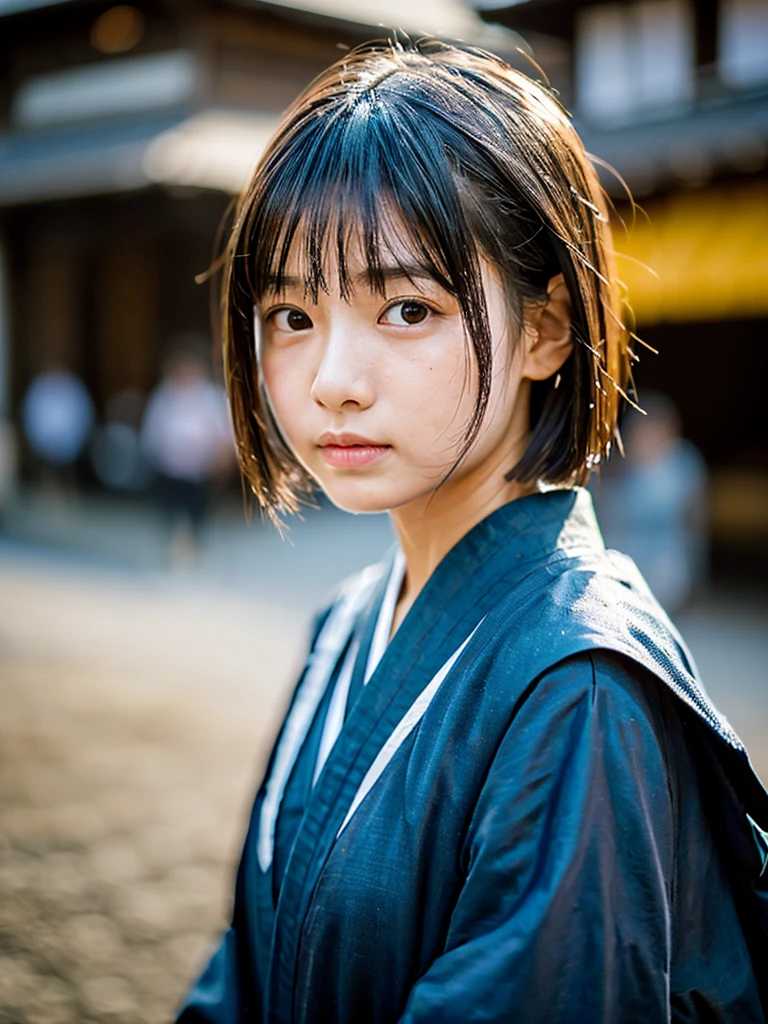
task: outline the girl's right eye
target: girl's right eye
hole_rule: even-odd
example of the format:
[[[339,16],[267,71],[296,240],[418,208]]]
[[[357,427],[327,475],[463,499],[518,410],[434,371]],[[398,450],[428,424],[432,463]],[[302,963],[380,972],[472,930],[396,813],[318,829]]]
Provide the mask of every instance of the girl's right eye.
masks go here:
[[[278,330],[286,332],[296,332],[310,329],[313,325],[312,321],[308,315],[298,308],[290,307],[284,307],[273,312],[268,318],[272,321]]]

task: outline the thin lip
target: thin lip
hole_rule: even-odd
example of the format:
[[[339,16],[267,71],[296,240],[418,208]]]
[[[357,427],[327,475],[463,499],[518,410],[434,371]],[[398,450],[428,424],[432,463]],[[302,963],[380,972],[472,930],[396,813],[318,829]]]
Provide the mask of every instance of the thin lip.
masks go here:
[[[317,440],[318,447],[334,446],[335,447],[350,447],[361,446],[377,448],[391,447],[389,446],[352,433],[340,433],[326,432]]]

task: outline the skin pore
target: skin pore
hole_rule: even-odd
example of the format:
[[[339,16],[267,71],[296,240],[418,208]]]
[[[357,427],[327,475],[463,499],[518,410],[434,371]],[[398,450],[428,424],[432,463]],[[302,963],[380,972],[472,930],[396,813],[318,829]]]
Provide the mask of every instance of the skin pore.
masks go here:
[[[561,275],[550,280],[546,301],[526,311],[524,330],[516,343],[501,282],[491,264],[483,261],[482,273],[493,346],[493,377],[487,410],[474,443],[452,474],[445,480],[460,451],[477,393],[474,355],[455,299],[416,267],[405,278],[395,265],[386,272],[386,296],[369,288],[361,260],[351,260],[352,296],[341,299],[337,281],[331,276],[329,293],[320,292],[315,304],[289,265],[284,291],[263,296],[257,311],[260,365],[273,415],[296,457],[338,507],[351,512],[389,512],[405,558],[406,573],[391,632],[395,632],[430,575],[448,551],[476,524],[504,504],[537,489],[503,478],[524,452],[528,440],[530,385],[556,374],[571,352],[570,301]]]

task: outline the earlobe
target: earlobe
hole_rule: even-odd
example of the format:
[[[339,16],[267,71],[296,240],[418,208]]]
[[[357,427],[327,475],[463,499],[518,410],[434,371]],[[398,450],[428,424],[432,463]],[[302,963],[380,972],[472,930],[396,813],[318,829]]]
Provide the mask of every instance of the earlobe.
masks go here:
[[[521,375],[532,380],[545,380],[558,372],[572,351],[571,323],[572,319],[570,295],[563,276],[559,274],[548,282],[546,300],[535,309],[526,327],[526,348]]]

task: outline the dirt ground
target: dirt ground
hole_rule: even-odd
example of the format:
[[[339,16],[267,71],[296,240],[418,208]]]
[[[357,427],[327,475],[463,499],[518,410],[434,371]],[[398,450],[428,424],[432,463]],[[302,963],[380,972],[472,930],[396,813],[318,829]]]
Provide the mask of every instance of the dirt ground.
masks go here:
[[[303,602],[276,604],[211,583],[162,576],[116,575],[0,557],[0,1024],[167,1024],[227,919],[234,869],[255,784],[303,652],[307,622]],[[742,605],[693,610],[682,624],[716,700],[752,746],[759,768],[768,778],[768,634],[765,617]]]
[[[0,575],[0,1022],[6,1024],[68,1024],[109,1021],[151,1024],[167,1022],[227,918],[234,866],[252,792],[303,641],[301,619],[242,598],[169,586],[129,584],[102,578],[86,580],[5,565]]]

